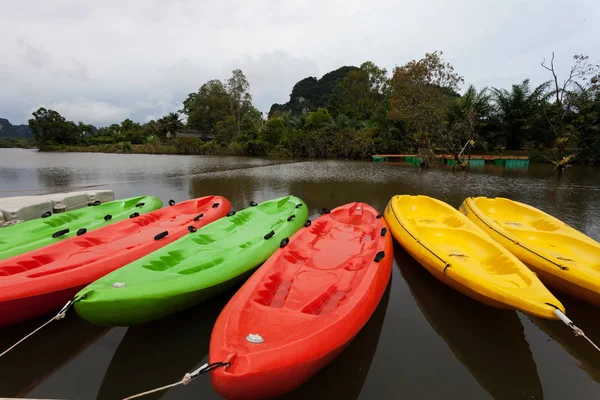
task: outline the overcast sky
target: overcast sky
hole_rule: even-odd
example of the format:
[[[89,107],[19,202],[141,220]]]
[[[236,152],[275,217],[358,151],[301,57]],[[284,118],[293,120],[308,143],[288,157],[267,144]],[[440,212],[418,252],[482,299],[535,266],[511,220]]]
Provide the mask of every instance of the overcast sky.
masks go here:
[[[211,78],[226,79],[234,68],[241,68],[249,80],[255,105],[265,113],[273,102],[286,103],[293,84],[306,76],[320,76],[343,65],[357,65],[368,59],[389,70],[434,50],[444,50],[444,56],[468,82],[478,86],[509,87],[527,77],[536,85],[549,78],[538,62],[556,51],[559,73],[568,69],[573,54],[586,53],[595,61],[600,60],[600,2],[596,0],[482,0],[371,1],[255,0],[115,0],[0,0],[0,115],[15,123],[26,123],[32,111],[41,106],[57,110],[67,118],[100,126],[130,118],[143,123],[180,108],[185,97]]]

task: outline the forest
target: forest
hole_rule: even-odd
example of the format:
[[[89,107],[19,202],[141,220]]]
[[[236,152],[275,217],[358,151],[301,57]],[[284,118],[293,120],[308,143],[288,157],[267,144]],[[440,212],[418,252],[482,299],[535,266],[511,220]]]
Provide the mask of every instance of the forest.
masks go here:
[[[600,162],[600,67],[584,55],[573,56],[570,69],[563,76],[556,71],[554,53],[536,67],[545,69],[549,81],[534,86],[529,80],[517,82],[509,88],[477,88],[471,85],[464,88],[465,80],[443,57],[443,52],[436,51],[388,71],[368,61],[358,67],[344,66],[319,78],[309,77],[296,83],[286,104],[273,104],[266,117],[254,106],[249,83],[242,70],[234,70],[227,81],[210,80],[188,95],[179,111],[143,124],[126,119],[121,123],[99,128],[80,122],[68,121],[56,111],[40,108],[28,122],[38,148],[43,151],[86,151],[299,157],[365,159],[374,154],[418,154],[425,165],[434,161],[437,154],[451,154],[459,165],[463,154],[527,154],[535,161],[554,162],[558,167],[574,162]],[[195,135],[181,135],[184,130],[195,132]]]

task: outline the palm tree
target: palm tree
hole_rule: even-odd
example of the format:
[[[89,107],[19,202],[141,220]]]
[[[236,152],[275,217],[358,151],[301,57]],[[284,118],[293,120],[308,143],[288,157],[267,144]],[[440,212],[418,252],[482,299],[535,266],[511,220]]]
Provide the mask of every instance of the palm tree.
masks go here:
[[[179,132],[184,129],[185,125],[179,120],[179,114],[175,112],[172,112],[167,115],[161,118],[157,121],[158,125],[158,132],[161,137],[175,137],[177,132]]]
[[[548,134],[543,131],[545,126],[544,113],[544,108],[547,104],[547,98],[553,94],[548,91],[549,82],[546,82],[531,90],[528,78],[520,84],[513,85],[511,90],[492,88],[492,98],[495,103],[495,112],[499,125],[499,130],[505,132],[506,138],[506,148],[510,150],[518,150],[526,142],[536,138],[537,134]]]

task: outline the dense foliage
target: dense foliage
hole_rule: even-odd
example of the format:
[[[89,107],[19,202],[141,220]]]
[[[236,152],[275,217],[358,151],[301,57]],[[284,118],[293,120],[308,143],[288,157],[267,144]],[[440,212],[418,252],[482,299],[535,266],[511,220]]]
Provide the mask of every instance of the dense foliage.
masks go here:
[[[98,129],[90,125],[67,121],[55,111],[42,108],[33,113],[29,126],[40,149],[55,149],[66,146],[100,146],[107,151],[139,151],[190,154],[224,154],[343,158],[366,158],[375,153],[418,153],[425,162],[432,160],[435,153],[452,154],[459,166],[465,153],[514,152],[536,154],[561,166],[574,160],[596,162],[600,161],[600,66],[592,64],[586,56],[575,56],[568,77],[559,76],[554,67],[554,54],[550,63],[543,61],[541,66],[548,70],[550,80],[534,88],[528,80],[515,84],[509,89],[467,87],[463,94],[459,94],[464,80],[444,58],[442,52],[434,52],[395,68],[391,73],[371,62],[365,62],[359,68],[346,66],[331,72],[318,79],[311,77],[301,80],[293,87],[289,103],[272,105],[267,119],[253,106],[249,83],[241,70],[235,70],[227,81],[210,80],[185,99],[181,111],[185,126],[178,113],[172,113],[158,120],[141,124],[128,120]],[[193,135],[182,134],[183,130],[194,131]]]

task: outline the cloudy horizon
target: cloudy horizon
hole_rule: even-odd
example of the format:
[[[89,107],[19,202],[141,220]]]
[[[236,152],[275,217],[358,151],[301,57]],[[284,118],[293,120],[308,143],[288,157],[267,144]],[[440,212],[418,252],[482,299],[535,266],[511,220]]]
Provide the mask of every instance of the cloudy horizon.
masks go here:
[[[272,104],[287,102],[294,83],[308,76],[321,76],[344,65],[358,65],[368,60],[391,71],[393,67],[421,57],[427,52],[443,50],[445,60],[453,64],[457,72],[465,77],[465,85],[507,88],[529,77],[534,86],[550,79],[549,72],[540,67],[540,61],[555,51],[558,73],[567,73],[574,54],[587,54],[597,63],[600,54],[594,53],[600,46],[600,5],[592,1],[507,1],[494,4],[471,0],[415,2],[386,0],[377,2],[358,0],[334,1],[213,1],[110,0],[99,2],[68,0],[15,2],[0,0],[0,118],[7,118],[14,124],[25,124],[33,111],[41,106],[56,110],[68,119],[102,126],[128,118],[141,123],[181,108],[184,99],[210,79],[227,79],[235,68],[241,69],[249,80],[255,106],[266,113]]]

